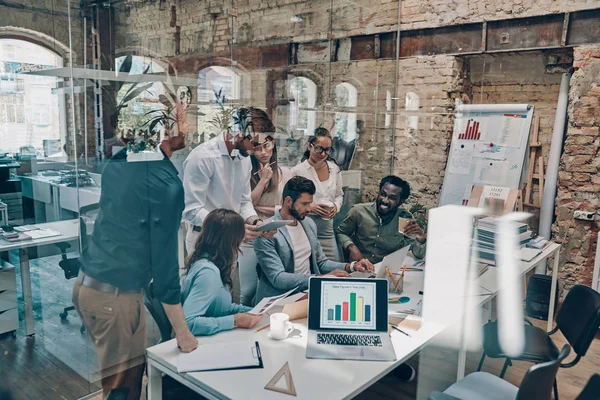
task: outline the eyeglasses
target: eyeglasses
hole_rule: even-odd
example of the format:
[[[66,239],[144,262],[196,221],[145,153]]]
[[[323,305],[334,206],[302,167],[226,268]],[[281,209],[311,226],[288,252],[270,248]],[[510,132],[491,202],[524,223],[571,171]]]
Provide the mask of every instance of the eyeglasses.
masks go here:
[[[330,154],[333,152],[333,148],[331,147],[324,147],[317,145],[312,145],[311,143],[311,146],[315,152],[315,153],[320,154],[324,153],[329,155]]]

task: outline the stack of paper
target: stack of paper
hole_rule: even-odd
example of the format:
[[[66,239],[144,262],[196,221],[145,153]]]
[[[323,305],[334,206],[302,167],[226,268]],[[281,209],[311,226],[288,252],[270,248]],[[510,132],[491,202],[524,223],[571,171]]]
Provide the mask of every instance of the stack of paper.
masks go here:
[[[478,251],[479,259],[483,262],[491,265],[495,265],[496,253],[495,241],[497,228],[497,219],[493,217],[487,217],[478,221],[476,232],[476,238],[474,243]],[[517,239],[520,246],[526,245],[531,239],[532,233],[528,228],[528,224],[518,224],[516,233]]]

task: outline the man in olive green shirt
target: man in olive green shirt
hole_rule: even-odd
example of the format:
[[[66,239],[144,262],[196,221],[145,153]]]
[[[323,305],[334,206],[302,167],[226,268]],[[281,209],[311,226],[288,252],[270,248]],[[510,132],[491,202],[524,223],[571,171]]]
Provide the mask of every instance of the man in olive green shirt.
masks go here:
[[[412,214],[399,206],[410,196],[410,188],[407,182],[396,176],[387,176],[380,181],[380,190],[375,202],[358,204],[353,207],[337,229],[337,238],[339,245],[349,253],[349,261],[357,261],[365,257],[374,264],[380,262],[387,255],[399,249],[409,245],[414,256],[418,258],[424,258],[426,249],[426,236],[423,230],[413,219],[403,230],[404,234],[398,231],[398,222],[400,217],[412,219]]]

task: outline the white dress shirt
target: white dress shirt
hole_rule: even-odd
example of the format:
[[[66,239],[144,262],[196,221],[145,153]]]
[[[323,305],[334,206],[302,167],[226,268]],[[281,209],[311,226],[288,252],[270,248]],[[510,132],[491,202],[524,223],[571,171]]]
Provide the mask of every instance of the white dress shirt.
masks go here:
[[[338,213],[340,211],[343,203],[342,176],[340,169],[334,162],[326,161],[330,170],[329,177],[326,181],[321,182],[314,167],[309,164],[308,160],[307,160],[292,168],[292,172],[293,176],[302,176],[313,181],[316,187],[316,192],[313,199],[313,204],[322,204],[323,201],[333,202],[336,205]]]
[[[252,204],[251,197],[250,176],[252,168],[250,157],[242,157],[238,154],[233,159],[229,154],[225,142],[224,133],[196,147],[184,162],[183,184],[185,193],[185,208],[183,214],[183,218],[196,226],[201,226],[208,213],[214,209],[223,208],[237,212],[246,220],[250,217],[257,215]]]

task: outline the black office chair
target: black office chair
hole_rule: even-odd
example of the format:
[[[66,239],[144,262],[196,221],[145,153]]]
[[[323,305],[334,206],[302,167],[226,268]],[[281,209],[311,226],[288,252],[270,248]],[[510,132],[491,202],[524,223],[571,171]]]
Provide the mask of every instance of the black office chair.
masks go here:
[[[170,322],[163,307],[161,302],[154,295],[153,281],[145,290],[144,303],[146,307],[154,319],[159,329],[161,336],[160,342],[171,340],[172,336],[172,327]]]
[[[600,294],[589,287],[581,285],[575,285],[567,295],[556,317],[556,326],[550,333],[534,326],[527,320],[528,325],[524,325],[525,333],[525,349],[515,360],[527,361],[538,363],[556,359],[559,353],[557,348],[550,336],[560,330],[574,350],[577,355],[573,361],[559,365],[563,368],[570,368],[577,364],[587,351],[600,326]],[[511,360],[503,351],[499,345],[497,321],[487,323],[484,327],[483,346],[483,353],[478,368],[478,372],[482,367],[486,356],[493,358],[507,358],[499,378],[503,378],[508,366],[512,365]],[[558,389],[555,381],[555,399],[558,400]]]
[[[583,390],[575,400],[600,400],[600,375],[594,374],[590,379],[586,385]]]
[[[570,351],[570,345],[565,345],[555,359],[547,362],[534,365],[527,371],[518,388],[502,379],[486,372],[476,372],[471,374],[452,385],[443,392],[434,392],[429,395],[428,400],[478,400],[482,399],[491,400],[546,400],[550,399],[557,373],[562,361],[567,357]]]
[[[78,258],[67,258],[67,250],[72,246],[66,242],[60,242],[55,245],[61,250],[61,260],[59,263],[59,267],[64,271],[65,279],[69,280],[77,277],[80,269],[80,263]],[[80,227],[80,234],[82,249],[87,245],[87,233],[86,220],[81,216],[85,216],[92,211],[98,210],[100,205],[96,203],[81,208],[79,213]],[[68,312],[75,310],[74,306],[63,307],[63,311],[59,315],[62,321],[66,320],[68,316]],[[85,330],[83,324],[80,328],[82,334]]]

